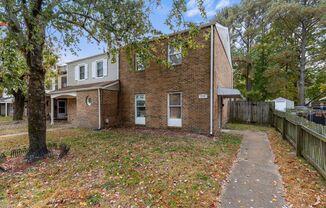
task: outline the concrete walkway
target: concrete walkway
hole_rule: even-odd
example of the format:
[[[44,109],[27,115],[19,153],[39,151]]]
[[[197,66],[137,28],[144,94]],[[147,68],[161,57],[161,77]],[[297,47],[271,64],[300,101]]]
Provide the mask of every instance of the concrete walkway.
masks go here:
[[[2,135],[1,134],[0,139],[3,138],[15,137],[16,136],[28,135],[28,132],[22,132],[18,133],[10,134]],[[46,130],[48,132],[61,130],[69,128],[70,127],[61,127],[59,128],[50,128]]]
[[[284,194],[281,176],[278,171],[278,167],[274,163],[274,157],[266,133],[262,132],[238,131],[232,131],[229,132],[243,135],[243,138],[239,154],[237,160],[231,170],[229,181],[225,186],[222,192],[221,199],[221,208],[285,208]]]

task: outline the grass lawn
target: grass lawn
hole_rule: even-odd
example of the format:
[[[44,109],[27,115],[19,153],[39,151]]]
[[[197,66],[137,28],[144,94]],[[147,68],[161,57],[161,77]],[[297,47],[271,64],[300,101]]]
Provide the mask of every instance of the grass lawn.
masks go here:
[[[0,125],[3,124],[12,122],[12,116],[6,116],[8,117],[2,116],[0,116]]]
[[[4,135],[13,134],[24,132],[25,132],[29,131],[27,129],[27,127],[18,127],[18,128],[2,129],[0,131],[0,136]]]
[[[243,130],[260,131],[266,131],[271,128],[270,127],[262,125],[247,124],[237,123],[227,123],[225,128],[230,129],[239,130]]]
[[[48,133],[48,141],[64,142],[71,145],[71,150],[66,158],[59,160],[49,158],[18,170],[12,169],[5,173],[0,173],[0,207],[84,207],[88,206],[105,207],[207,207],[216,206],[222,182],[227,175],[240,145],[240,139],[234,135],[223,134],[217,139],[202,137],[194,137],[187,135],[162,134],[154,131],[146,131],[121,129],[97,132],[79,129],[67,129]],[[11,148],[23,147],[27,142],[27,136],[20,136],[15,138],[0,139],[0,152],[4,152]]]

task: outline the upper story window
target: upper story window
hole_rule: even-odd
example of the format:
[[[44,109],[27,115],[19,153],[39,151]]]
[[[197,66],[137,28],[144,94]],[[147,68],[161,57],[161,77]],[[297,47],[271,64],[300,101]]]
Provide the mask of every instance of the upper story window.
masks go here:
[[[177,65],[182,63],[182,58],[181,47],[178,48],[171,46],[169,43],[168,48],[168,62],[172,65]]]
[[[66,76],[62,76],[61,79],[61,88],[63,88],[67,86],[67,77]]]
[[[88,78],[88,65],[86,64],[78,64],[80,65],[76,65],[75,68],[75,79],[76,81],[83,80],[87,80]]]
[[[79,67],[79,80],[84,80],[85,78],[85,70],[86,72],[85,67],[84,65],[80,66]]]
[[[92,74],[92,78],[102,78],[108,76],[108,60],[106,59],[101,59],[99,60],[93,61],[92,64],[92,69],[91,67]]]
[[[97,77],[103,77],[103,61],[98,61],[96,64],[96,69]]]
[[[144,57],[143,56],[141,53],[136,53],[135,58],[135,70],[138,71],[144,71],[145,69]]]

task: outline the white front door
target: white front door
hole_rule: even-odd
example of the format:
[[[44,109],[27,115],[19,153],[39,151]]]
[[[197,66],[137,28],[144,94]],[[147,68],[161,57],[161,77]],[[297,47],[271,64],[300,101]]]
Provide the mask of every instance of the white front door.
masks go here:
[[[145,95],[141,94],[142,95],[136,95],[135,98],[135,124],[141,125],[145,125],[146,121],[145,120],[145,113],[146,109],[145,104]]]
[[[66,118],[66,100],[58,100],[57,105],[57,117],[58,119],[62,119]]]

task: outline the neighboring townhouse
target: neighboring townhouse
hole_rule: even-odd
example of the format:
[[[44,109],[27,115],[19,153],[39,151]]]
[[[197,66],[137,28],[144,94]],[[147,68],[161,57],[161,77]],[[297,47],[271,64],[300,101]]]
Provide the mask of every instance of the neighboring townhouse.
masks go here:
[[[197,40],[203,47],[189,50],[186,57],[182,57],[180,50],[172,47],[170,43],[173,41],[173,35],[162,41],[159,47],[157,56],[165,56],[173,68],[168,69],[162,65],[153,62],[146,66],[144,66],[135,59],[134,66],[128,64],[126,53],[120,52],[120,92],[119,103],[121,124],[126,125],[143,125],[147,127],[158,128],[180,128],[194,132],[209,134],[213,134],[227,122],[228,118],[228,98],[240,97],[239,91],[233,89],[233,76],[228,29],[217,23],[203,25]],[[210,38],[206,39],[204,34],[210,34]]]
[[[0,93],[0,116],[12,116],[13,114],[13,104],[14,100],[13,96],[7,95],[6,91],[5,93],[4,91],[1,95]]]
[[[110,126],[140,126],[152,128],[171,128],[212,135],[216,133],[228,120],[228,104],[230,99],[241,97],[239,91],[233,88],[233,76],[228,29],[215,22],[202,26],[197,41],[203,46],[196,49],[190,49],[185,57],[181,56],[181,51],[170,44],[174,38],[174,33],[157,44],[156,40],[148,43],[157,47],[158,56],[164,56],[173,67],[169,68],[154,61],[146,65],[140,61],[138,54],[134,54],[134,61],[130,65],[125,49],[121,49],[116,63],[112,64],[110,60],[106,60],[106,55],[104,54],[67,63],[67,87],[59,89],[51,93],[53,110],[55,111],[53,102],[57,102],[56,113],[63,112],[68,120],[80,127],[96,128],[100,129]],[[98,60],[104,60],[103,68],[107,68],[107,72],[98,72],[102,65],[98,65]],[[187,35],[186,31],[180,34]],[[209,34],[209,39],[205,38]],[[61,110],[65,106],[65,110]]]
[[[54,120],[65,120],[79,127],[94,128],[103,128],[116,125],[117,119],[117,103],[119,86],[118,75],[118,63],[112,63],[111,59],[109,59],[106,53],[95,55],[96,56],[89,57],[66,63],[67,64],[61,66],[58,70],[59,77],[58,81],[57,90],[50,92],[50,96],[46,102],[48,115],[55,115],[51,119],[51,123],[54,123]]]

